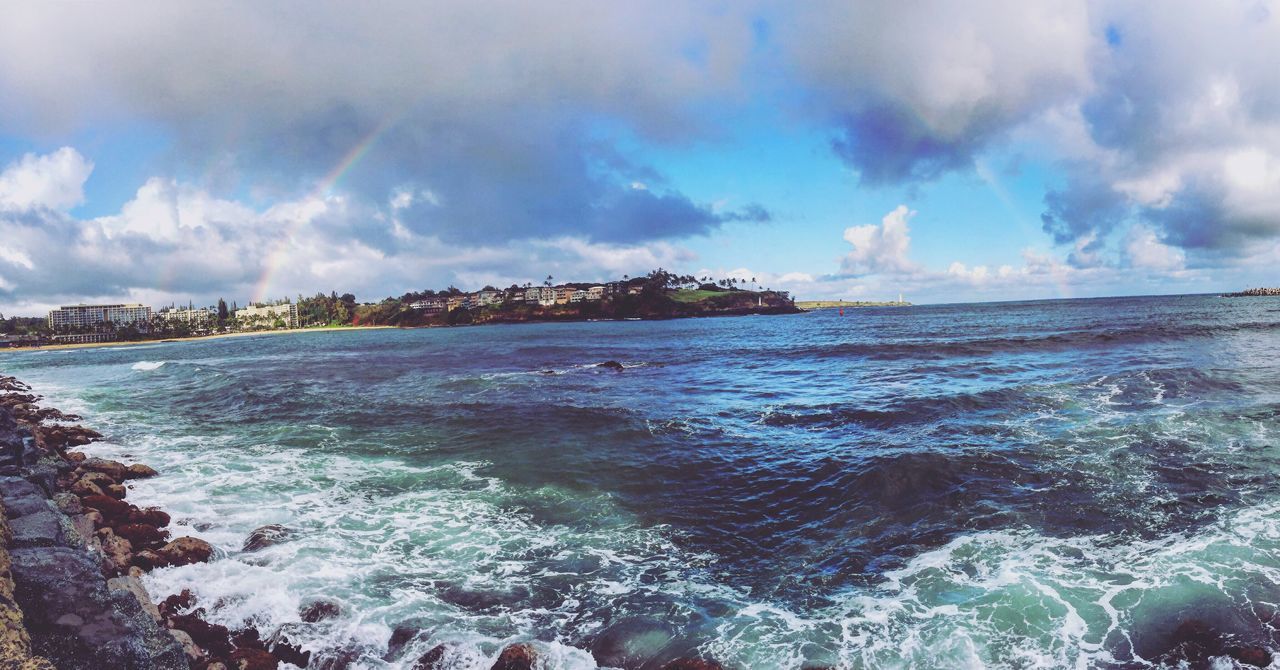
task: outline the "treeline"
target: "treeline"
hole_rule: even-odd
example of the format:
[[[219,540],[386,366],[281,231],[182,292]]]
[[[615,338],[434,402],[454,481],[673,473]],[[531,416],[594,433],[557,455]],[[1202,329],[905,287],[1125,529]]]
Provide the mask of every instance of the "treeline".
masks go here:
[[[13,316],[6,318],[0,313],[0,335],[13,335],[17,336],[34,335],[44,335],[49,334],[48,319],[40,317],[25,317]]]

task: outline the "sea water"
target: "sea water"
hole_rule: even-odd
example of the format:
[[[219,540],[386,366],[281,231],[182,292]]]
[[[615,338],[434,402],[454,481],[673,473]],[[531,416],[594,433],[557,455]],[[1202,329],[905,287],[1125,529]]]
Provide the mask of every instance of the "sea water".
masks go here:
[[[51,406],[80,413],[107,437],[86,452],[156,467],[162,476],[133,483],[128,499],[170,511],[174,533],[203,537],[219,549],[220,561],[152,572],[144,582],[157,599],[190,588],[214,623],[283,633],[313,653],[313,665],[342,657],[363,668],[403,668],[438,643],[450,643],[452,668],[486,668],[504,643],[534,639],[550,667],[595,668],[599,659],[639,669],[698,654],[740,668],[1140,667],[1163,653],[1180,621],[1197,618],[1231,635],[1277,648],[1276,607],[1280,600],[1280,446],[1280,299],[1183,296],[823,311],[790,316],[332,332],[0,355],[0,369],[32,384]],[[241,551],[246,535],[267,523],[289,528],[287,540],[256,552]],[[322,597],[340,604],[339,616],[313,624],[300,621],[299,607]],[[402,654],[387,656],[387,642],[396,627],[419,631]],[[594,366],[609,359],[623,363],[623,371]]]

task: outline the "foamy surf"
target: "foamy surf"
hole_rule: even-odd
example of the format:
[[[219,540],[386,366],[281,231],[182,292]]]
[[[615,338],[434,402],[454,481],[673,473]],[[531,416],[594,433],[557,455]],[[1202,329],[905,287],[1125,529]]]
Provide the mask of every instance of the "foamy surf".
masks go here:
[[[156,370],[165,365],[165,361],[140,361],[131,365],[131,369],[137,371],[151,371]]]

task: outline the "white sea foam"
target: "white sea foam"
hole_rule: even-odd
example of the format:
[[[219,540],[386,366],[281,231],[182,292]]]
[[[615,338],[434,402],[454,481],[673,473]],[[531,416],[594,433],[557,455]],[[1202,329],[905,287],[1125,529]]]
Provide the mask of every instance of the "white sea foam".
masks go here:
[[[165,361],[140,361],[135,363],[131,367],[131,369],[137,371],[153,371],[165,365]]]

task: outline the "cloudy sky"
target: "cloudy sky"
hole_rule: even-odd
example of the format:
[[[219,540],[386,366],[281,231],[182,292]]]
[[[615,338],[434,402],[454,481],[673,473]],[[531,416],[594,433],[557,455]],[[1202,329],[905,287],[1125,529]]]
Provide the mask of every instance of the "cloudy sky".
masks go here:
[[[378,2],[12,3],[0,25],[0,313],[38,314],[52,304],[83,301],[241,301],[335,290],[371,300],[416,289],[562,279],[599,280],[653,269],[747,277],[805,298],[896,299],[935,302],[1211,291],[1280,283],[1280,2],[793,2],[385,1]]]

